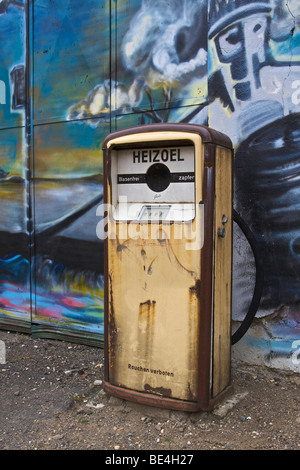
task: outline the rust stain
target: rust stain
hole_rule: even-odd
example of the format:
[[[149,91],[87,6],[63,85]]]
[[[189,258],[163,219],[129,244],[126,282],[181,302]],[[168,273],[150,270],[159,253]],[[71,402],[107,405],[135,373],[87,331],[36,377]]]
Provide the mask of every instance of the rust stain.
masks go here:
[[[201,285],[201,281],[200,279],[196,279],[195,284],[189,288],[190,292],[191,297],[192,296],[196,295],[196,297],[199,301],[200,299],[200,293]]]
[[[191,386],[189,382],[188,381],[187,388],[187,400],[192,401],[196,401],[196,397],[194,395],[191,390]]]
[[[148,301],[140,303],[139,308],[139,326],[140,332],[139,337],[141,345],[139,350],[145,350],[145,356],[149,357],[151,353],[151,348],[153,340],[154,330],[155,311],[156,301],[146,300]]]
[[[110,308],[109,315],[109,346],[110,344],[109,350],[110,354],[109,355],[109,361],[110,369],[112,377],[111,378],[113,382],[114,380],[114,373],[115,371],[114,366],[116,355],[117,334],[117,330],[115,320],[114,307],[113,300],[112,277],[111,273],[110,275],[109,273],[109,285],[110,293],[109,304]]]
[[[187,364],[190,371],[197,369],[198,371],[198,336],[199,314],[200,302],[201,280],[196,278],[195,284],[189,288],[189,322],[189,327],[187,332],[188,336],[188,343],[190,346],[188,351],[187,360]],[[192,382],[188,382],[186,391],[187,395],[187,399],[191,401],[196,401],[195,396],[195,386],[197,389],[195,382],[196,376]],[[191,391],[194,390],[194,393]]]
[[[154,388],[149,385],[150,384],[145,384],[144,386],[144,390],[147,392],[157,395],[165,397],[169,397],[168,398],[172,396],[172,391],[173,390],[162,387],[156,387]]]
[[[150,321],[150,315],[155,313],[155,308],[156,302],[155,300],[151,301],[152,300],[148,300],[145,302],[140,303],[139,315],[142,315],[146,313],[148,321],[149,319]]]

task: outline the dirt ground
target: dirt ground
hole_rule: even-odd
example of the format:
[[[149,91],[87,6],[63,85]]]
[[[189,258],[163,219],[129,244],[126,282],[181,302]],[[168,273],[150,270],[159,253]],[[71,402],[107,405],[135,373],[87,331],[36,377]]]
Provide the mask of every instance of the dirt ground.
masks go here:
[[[299,394],[300,375],[233,363],[232,370],[233,396],[215,411],[194,413],[177,412],[130,403],[108,396],[102,389],[104,353],[103,349],[48,339],[37,339],[28,335],[0,330],[0,344],[5,344],[5,358],[0,365],[0,450],[102,450],[118,452],[124,450],[129,451],[148,450],[162,451],[231,450],[299,450],[300,413]]]

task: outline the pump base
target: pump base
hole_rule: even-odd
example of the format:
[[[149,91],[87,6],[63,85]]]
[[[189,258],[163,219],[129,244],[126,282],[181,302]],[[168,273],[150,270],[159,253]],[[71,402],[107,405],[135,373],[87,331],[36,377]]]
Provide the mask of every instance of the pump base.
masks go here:
[[[207,405],[202,405],[198,402],[185,401],[177,399],[172,399],[141,392],[130,390],[113,385],[108,382],[103,381],[102,385],[105,392],[112,396],[139,404],[178,411],[194,412],[205,411],[209,411],[213,409],[233,393],[233,387],[231,384],[223,390],[218,396],[211,399]]]

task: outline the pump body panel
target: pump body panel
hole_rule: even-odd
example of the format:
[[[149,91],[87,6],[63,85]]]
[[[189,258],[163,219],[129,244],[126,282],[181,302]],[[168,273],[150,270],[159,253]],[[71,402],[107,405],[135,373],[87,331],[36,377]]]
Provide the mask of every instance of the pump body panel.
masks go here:
[[[171,124],[161,124],[128,129],[110,134],[103,142],[105,174],[106,233],[105,246],[105,372],[104,389],[116,396],[153,405],[192,411],[211,408],[231,389],[230,374],[232,245],[232,164],[233,154],[230,141],[225,136],[202,126]]]

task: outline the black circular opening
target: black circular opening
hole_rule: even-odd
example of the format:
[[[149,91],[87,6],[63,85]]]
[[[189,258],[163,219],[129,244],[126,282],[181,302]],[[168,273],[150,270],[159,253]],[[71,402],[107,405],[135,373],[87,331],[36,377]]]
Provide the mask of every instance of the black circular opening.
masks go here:
[[[165,190],[169,185],[171,181],[171,174],[167,166],[161,163],[157,163],[152,165],[148,170],[146,174],[146,182],[149,188],[153,191],[157,192],[161,192]]]

